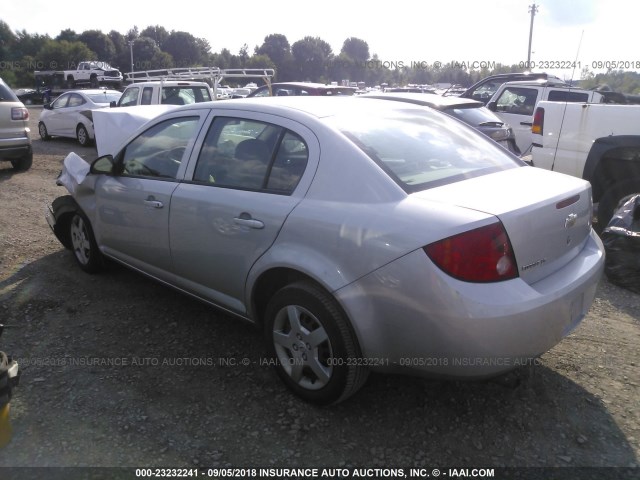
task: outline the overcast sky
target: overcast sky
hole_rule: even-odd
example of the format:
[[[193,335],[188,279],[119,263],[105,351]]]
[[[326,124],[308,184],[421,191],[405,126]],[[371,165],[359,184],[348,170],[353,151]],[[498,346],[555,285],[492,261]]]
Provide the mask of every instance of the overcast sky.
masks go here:
[[[271,33],[284,34],[291,44],[307,36],[318,36],[329,43],[337,55],[347,37],[357,37],[368,42],[371,55],[376,54],[382,62],[426,62],[498,62],[508,65],[527,61],[530,18],[528,8],[534,0],[459,0],[378,2],[322,0],[318,2],[303,2],[298,0],[258,1],[170,1],[150,3],[132,0],[115,0],[91,4],[65,0],[1,0],[0,17],[11,29],[55,36],[68,27],[78,33],[91,28],[107,33],[113,29],[124,34],[135,25],[141,30],[151,25],[159,25],[169,30],[185,31],[208,40],[214,53],[226,48],[236,55],[245,42],[251,51]],[[640,2],[625,0],[540,0],[533,31],[532,62],[550,62],[533,71],[545,71],[569,78],[572,70],[559,68],[578,59],[579,65],[573,76],[579,78],[581,67],[587,66],[594,71],[602,71],[603,62],[626,62],[611,66],[626,70],[640,71],[640,53],[635,35],[640,11]]]

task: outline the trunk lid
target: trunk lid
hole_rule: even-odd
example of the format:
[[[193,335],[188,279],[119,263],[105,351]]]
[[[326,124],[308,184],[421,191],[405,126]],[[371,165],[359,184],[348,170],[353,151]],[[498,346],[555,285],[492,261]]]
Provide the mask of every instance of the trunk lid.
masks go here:
[[[523,167],[503,171],[415,193],[416,197],[431,201],[451,204],[493,215],[499,218],[506,230],[512,245],[521,279],[531,284],[553,273],[571,261],[582,250],[591,230],[592,205],[590,184],[582,179],[531,167]]]

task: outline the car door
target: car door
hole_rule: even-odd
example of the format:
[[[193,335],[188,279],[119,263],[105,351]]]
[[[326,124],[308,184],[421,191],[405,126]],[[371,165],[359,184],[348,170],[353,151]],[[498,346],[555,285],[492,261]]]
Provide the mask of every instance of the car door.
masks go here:
[[[302,199],[309,185],[319,157],[319,146],[316,138],[308,129],[297,123],[286,119],[246,113],[241,117],[231,112],[229,116],[216,116],[211,123],[199,147],[195,149],[186,178],[192,180],[181,183],[173,194],[170,216],[170,242],[175,271],[184,289],[240,314],[246,313],[245,297],[245,282],[252,265],[272,245],[288,215]]]
[[[108,255],[160,279],[169,279],[171,268],[168,228],[172,194],[184,174],[185,166],[183,159],[188,157],[208,110],[192,111],[159,120],[130,142],[115,158],[114,175],[104,176],[96,182],[95,196],[96,200],[96,221],[94,227],[99,246]]]
[[[510,86],[505,88],[496,100],[496,108],[495,112],[498,117],[513,128],[516,138],[516,142],[518,147],[522,153],[527,153],[531,146],[532,142],[531,126],[532,128],[534,110],[539,98],[540,89],[536,88]]]
[[[64,119],[67,112],[67,107],[71,94],[69,93],[65,93],[57,98],[51,105],[50,109],[45,110],[46,114],[43,121],[47,129],[48,134],[53,135],[63,135],[64,129]]]

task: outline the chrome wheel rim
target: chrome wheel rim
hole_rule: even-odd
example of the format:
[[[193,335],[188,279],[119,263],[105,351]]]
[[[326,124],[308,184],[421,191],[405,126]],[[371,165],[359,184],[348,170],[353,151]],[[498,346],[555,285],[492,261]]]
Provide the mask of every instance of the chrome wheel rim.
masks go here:
[[[87,228],[82,218],[78,215],[75,215],[71,223],[70,233],[71,235],[71,240],[74,253],[79,262],[83,265],[87,265],[90,259],[91,249]]]
[[[319,320],[308,310],[298,305],[290,305],[281,309],[276,315],[273,330],[273,339],[277,360],[282,368],[294,383],[305,389],[316,390],[323,388],[331,380],[334,366],[332,362],[333,356],[332,347],[328,334]]]
[[[87,141],[87,133],[85,129],[81,127],[80,129],[79,127],[77,134],[78,140],[81,145],[85,145],[85,144]]]

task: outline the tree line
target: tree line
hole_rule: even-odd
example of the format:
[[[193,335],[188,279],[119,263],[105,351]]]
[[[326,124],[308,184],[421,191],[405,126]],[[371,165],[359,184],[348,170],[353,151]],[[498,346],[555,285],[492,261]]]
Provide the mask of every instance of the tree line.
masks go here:
[[[251,53],[246,43],[235,55],[225,47],[214,53],[208,41],[183,31],[170,31],[159,25],[139,29],[135,26],[124,34],[113,30],[107,33],[97,30],[88,30],[78,33],[70,29],[62,30],[54,39],[47,35],[31,34],[24,30],[13,32],[6,22],[0,20],[0,76],[11,86],[34,86],[33,70],[59,70],[74,69],[81,60],[98,60],[106,62],[124,72],[160,69],[183,67],[210,66],[222,68],[273,68],[277,72],[274,81],[311,81],[323,83],[346,80],[364,82],[369,86],[385,84],[395,85],[448,83],[469,86],[487,75],[524,71],[523,65],[505,65],[498,63],[475,65],[460,64],[453,62],[446,64],[394,61],[379,58],[375,53],[371,55],[367,41],[354,37],[346,38],[339,53],[334,53],[330,45],[319,37],[307,36],[291,44],[284,34],[268,34],[261,45],[256,45]],[[596,75],[584,69],[581,76],[592,87],[605,83],[615,90],[627,93],[640,93],[640,75],[635,72],[612,72]]]

